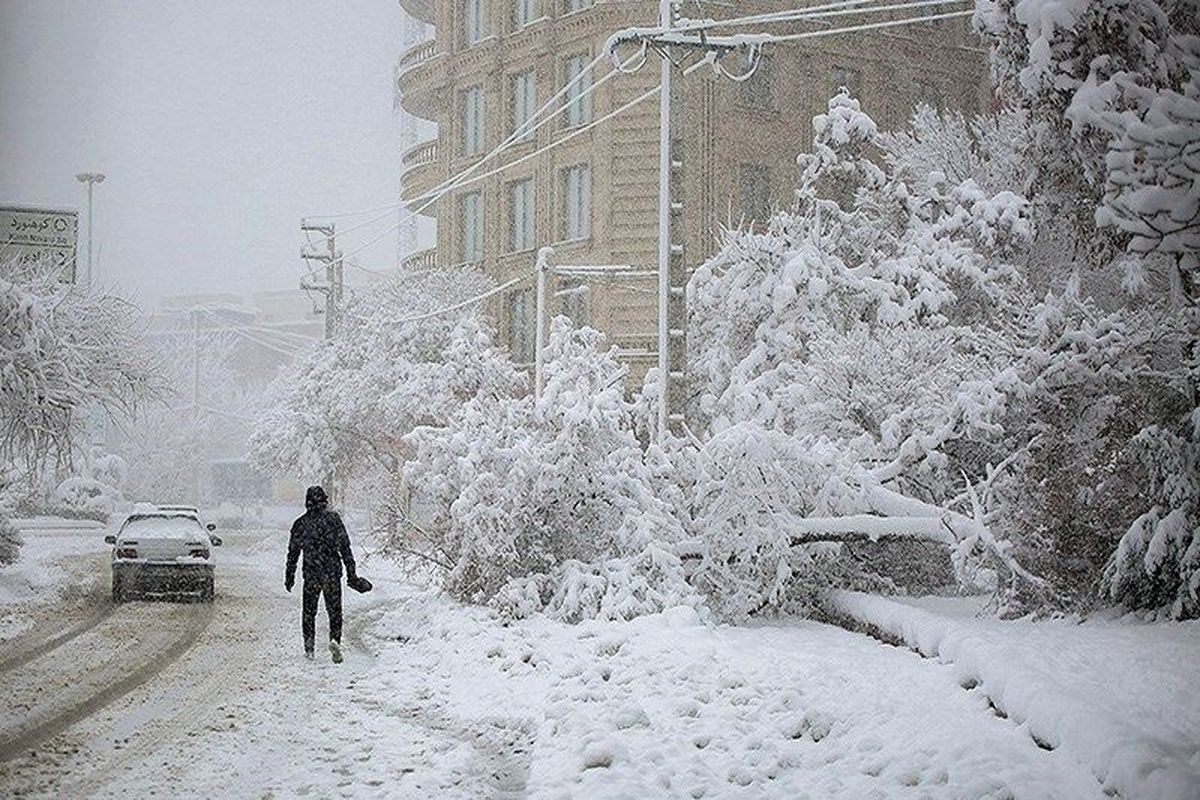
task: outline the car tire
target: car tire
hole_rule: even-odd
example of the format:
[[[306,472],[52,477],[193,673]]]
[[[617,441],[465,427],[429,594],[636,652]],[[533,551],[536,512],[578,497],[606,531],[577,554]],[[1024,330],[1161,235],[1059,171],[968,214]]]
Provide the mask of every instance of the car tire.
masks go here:
[[[209,578],[206,582],[202,584],[200,594],[200,600],[204,603],[212,603],[215,595],[215,582],[213,578]]]
[[[112,599],[115,604],[121,604],[125,602],[127,598],[123,582],[119,576],[114,573],[112,580]]]

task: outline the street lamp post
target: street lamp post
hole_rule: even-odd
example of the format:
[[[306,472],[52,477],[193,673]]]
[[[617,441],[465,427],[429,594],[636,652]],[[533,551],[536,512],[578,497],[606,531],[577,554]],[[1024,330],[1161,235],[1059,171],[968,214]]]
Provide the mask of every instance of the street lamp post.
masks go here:
[[[88,231],[86,285],[91,286],[93,263],[93,186],[105,180],[105,175],[98,172],[86,172],[75,175],[79,182],[87,184],[87,227]]]

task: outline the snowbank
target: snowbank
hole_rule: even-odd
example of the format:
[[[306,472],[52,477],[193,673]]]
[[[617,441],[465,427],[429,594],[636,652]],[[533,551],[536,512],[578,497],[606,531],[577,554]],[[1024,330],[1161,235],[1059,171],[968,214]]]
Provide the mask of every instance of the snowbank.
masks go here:
[[[963,687],[977,685],[1000,712],[1026,730],[1034,740],[1085,765],[1106,789],[1137,800],[1192,800],[1200,796],[1200,699],[1194,689],[1200,655],[1200,622],[1147,624],[1125,620],[1063,621],[1008,621],[974,617],[970,600],[884,598],[841,590],[830,595],[829,610],[899,639],[926,656],[950,665]]]
[[[40,517],[29,519],[16,519],[12,521],[24,540],[17,562],[0,567],[0,638],[8,638],[18,633],[29,622],[12,607],[20,604],[48,601],[72,589],[94,584],[107,576],[107,569],[96,568],[95,574],[80,577],[78,569],[90,569],[100,562],[86,561],[68,558],[84,554],[102,554],[109,548],[103,541],[105,527],[94,521]]]

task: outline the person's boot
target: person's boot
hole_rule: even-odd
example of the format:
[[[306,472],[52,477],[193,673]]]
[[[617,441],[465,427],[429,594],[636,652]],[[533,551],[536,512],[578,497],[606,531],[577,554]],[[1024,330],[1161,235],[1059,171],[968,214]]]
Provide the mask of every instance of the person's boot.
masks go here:
[[[312,640],[306,640],[304,644],[304,650],[305,658],[309,660],[313,660],[314,656],[314,651],[315,645]]]
[[[343,663],[343,657],[339,642],[335,640],[330,640],[329,647],[333,663],[338,664]]]

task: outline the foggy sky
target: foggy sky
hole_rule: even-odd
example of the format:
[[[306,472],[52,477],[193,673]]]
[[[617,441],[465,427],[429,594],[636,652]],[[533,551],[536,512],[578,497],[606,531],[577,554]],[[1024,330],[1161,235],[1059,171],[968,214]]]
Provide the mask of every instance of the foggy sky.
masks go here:
[[[80,266],[85,258],[84,188],[73,176],[82,170],[103,171],[108,179],[96,188],[97,280],[147,301],[165,293],[294,288],[301,275],[299,217],[385,205],[396,201],[399,170],[397,120],[392,111],[392,69],[400,50],[400,10],[396,0],[343,0],[333,3],[304,0],[156,0],[0,0],[0,202],[80,209]],[[395,264],[397,241],[394,231],[360,255],[363,265],[389,269]],[[392,217],[338,243],[345,251],[380,234],[396,221]]]

